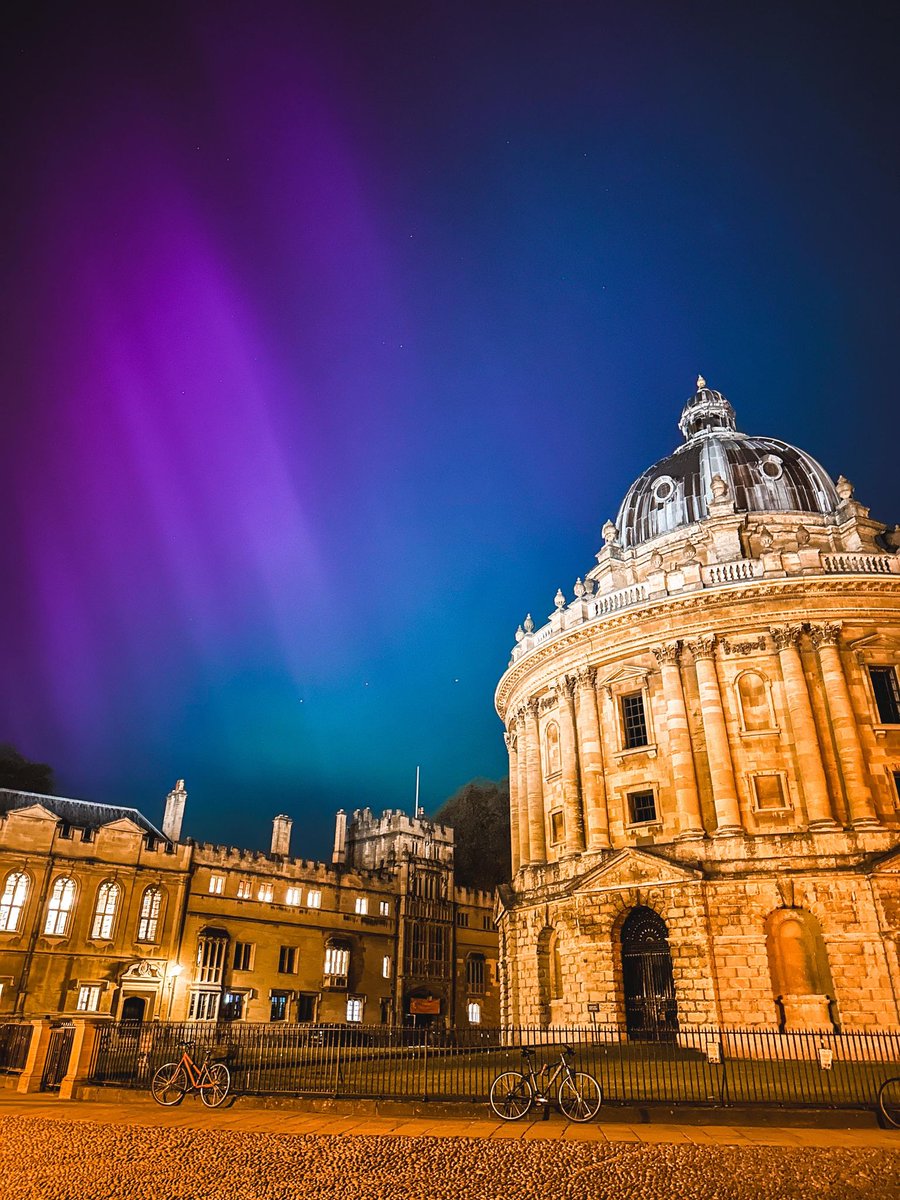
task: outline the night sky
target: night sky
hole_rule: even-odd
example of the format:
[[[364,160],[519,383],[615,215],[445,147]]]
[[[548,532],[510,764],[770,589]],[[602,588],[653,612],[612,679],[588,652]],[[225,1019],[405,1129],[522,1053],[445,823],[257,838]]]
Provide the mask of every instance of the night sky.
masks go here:
[[[7,16],[0,59],[3,221],[0,424],[4,569],[0,598],[0,738],[56,768],[60,793],[139,806],[154,820],[177,776],[188,781],[187,834],[265,848],[275,812],[295,817],[294,851],[325,855],[335,808],[411,806],[417,762],[427,811],[473,776],[504,776],[506,756],[492,695],[525,612],[544,622],[556,591],[586,571],[631,479],[681,441],[676,422],[698,372],[731,399],[743,431],[786,438],[852,479],[876,518],[900,521],[897,463],[898,217],[896,5],[841,6],[554,3],[258,3],[25,5]]]

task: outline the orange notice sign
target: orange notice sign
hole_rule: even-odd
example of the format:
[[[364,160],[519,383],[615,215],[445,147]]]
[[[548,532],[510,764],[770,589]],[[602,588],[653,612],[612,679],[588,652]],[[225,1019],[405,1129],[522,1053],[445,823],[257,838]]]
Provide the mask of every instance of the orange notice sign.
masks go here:
[[[440,999],[422,998],[411,998],[409,1009],[411,1015],[440,1015]]]

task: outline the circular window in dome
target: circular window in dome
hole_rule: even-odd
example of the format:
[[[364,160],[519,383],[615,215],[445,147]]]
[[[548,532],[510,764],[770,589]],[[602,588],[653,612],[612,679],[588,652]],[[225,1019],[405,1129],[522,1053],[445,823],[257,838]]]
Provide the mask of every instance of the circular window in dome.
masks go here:
[[[777,481],[782,477],[783,471],[783,466],[782,461],[777,455],[768,455],[761,460],[760,469],[765,477],[771,481]]]
[[[675,482],[671,477],[663,475],[655,479],[652,485],[652,494],[655,500],[659,502],[664,503],[671,499],[675,492],[676,487]]]

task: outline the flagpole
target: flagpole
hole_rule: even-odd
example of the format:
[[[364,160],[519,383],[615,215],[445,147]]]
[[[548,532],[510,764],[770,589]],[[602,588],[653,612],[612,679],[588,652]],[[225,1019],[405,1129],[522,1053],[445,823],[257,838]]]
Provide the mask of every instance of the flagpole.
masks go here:
[[[414,814],[417,819],[420,814],[419,804],[420,782],[420,768],[417,764],[416,771],[415,807]]]

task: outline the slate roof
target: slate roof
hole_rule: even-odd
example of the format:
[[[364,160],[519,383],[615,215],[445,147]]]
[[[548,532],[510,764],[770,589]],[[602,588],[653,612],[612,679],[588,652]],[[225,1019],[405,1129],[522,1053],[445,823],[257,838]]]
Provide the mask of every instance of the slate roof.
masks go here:
[[[57,816],[68,825],[78,828],[97,828],[123,818],[130,820],[155,838],[166,841],[162,833],[138,810],[132,807],[108,805],[69,798],[0,789],[0,815],[5,815],[12,810],[40,805]]]

